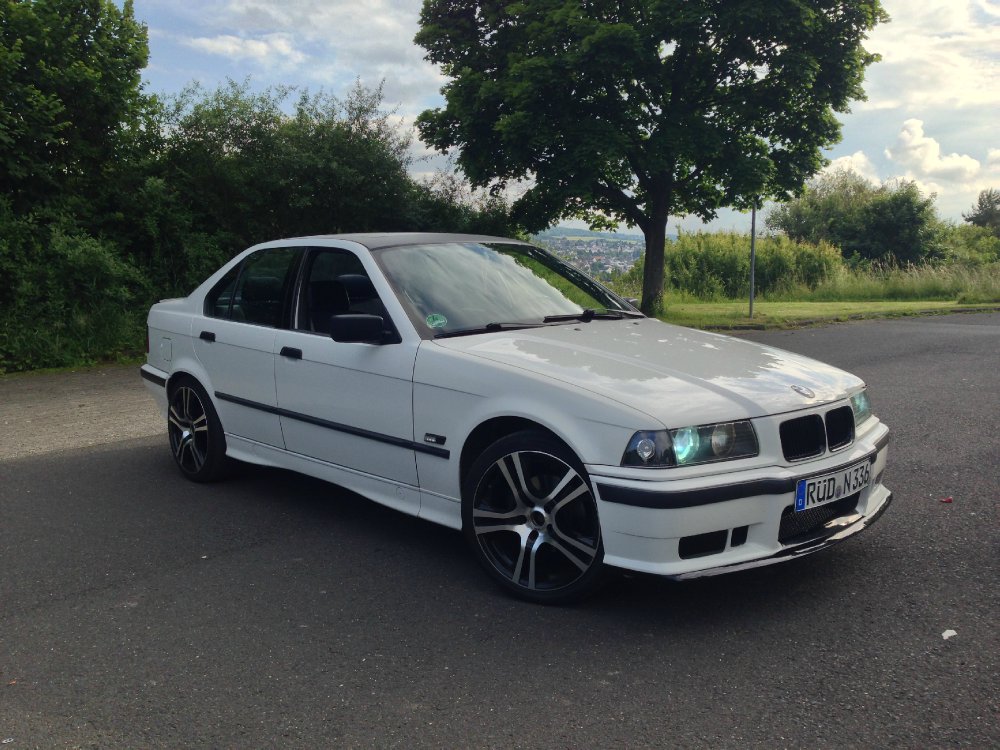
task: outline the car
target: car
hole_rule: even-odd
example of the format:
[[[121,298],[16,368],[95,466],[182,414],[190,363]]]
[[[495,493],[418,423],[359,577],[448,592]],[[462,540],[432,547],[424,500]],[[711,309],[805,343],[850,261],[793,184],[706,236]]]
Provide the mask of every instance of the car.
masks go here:
[[[809,358],[737,338],[670,325],[642,314],[633,304],[544,250],[523,241],[479,235],[371,233],[304,237],[262,243],[240,253],[185,298],[159,301],[148,314],[148,355],[140,373],[164,415],[171,453],[182,475],[197,482],[219,479],[235,460],[300,472],[341,486],[392,508],[459,530],[488,574],[508,592],[538,603],[570,602],[592,593],[615,567],[683,580],[783,562],[826,548],[869,527],[892,502],[884,483],[889,429],[873,414],[866,384],[856,376]]]

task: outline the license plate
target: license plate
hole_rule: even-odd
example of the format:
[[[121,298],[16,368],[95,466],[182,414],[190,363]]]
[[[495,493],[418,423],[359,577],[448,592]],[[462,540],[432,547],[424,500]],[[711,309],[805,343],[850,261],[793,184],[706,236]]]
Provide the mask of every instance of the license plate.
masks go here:
[[[795,511],[803,511],[832,502],[851,495],[867,487],[871,483],[872,461],[867,459],[862,462],[833,473],[801,480],[796,484]]]

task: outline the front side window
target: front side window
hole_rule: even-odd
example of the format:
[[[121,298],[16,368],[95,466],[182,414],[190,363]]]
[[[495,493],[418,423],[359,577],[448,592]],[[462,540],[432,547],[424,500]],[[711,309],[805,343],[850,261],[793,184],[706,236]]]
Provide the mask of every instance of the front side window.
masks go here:
[[[365,314],[382,316],[388,343],[394,336],[395,331],[382,303],[360,259],[350,251],[335,249],[319,249],[313,251],[308,259],[301,289],[296,320],[296,329],[324,334],[330,333],[330,320],[333,315],[346,314]]]

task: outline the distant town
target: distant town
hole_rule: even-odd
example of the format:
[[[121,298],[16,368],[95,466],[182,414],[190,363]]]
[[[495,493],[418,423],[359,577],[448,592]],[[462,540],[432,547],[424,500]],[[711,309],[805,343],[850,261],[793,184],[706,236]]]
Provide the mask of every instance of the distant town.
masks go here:
[[[596,278],[606,279],[614,272],[622,273],[628,270],[642,257],[644,250],[644,240],[642,235],[633,235],[602,233],[556,227],[534,236],[532,240],[583,271]]]

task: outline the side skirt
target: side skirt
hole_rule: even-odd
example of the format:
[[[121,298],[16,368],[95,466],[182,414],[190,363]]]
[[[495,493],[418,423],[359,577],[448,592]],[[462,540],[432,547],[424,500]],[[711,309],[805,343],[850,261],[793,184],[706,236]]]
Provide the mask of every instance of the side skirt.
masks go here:
[[[420,516],[420,493],[418,488],[384,479],[261,443],[242,437],[226,433],[227,453],[232,458],[250,463],[286,469],[332,483],[389,507],[414,516]]]

